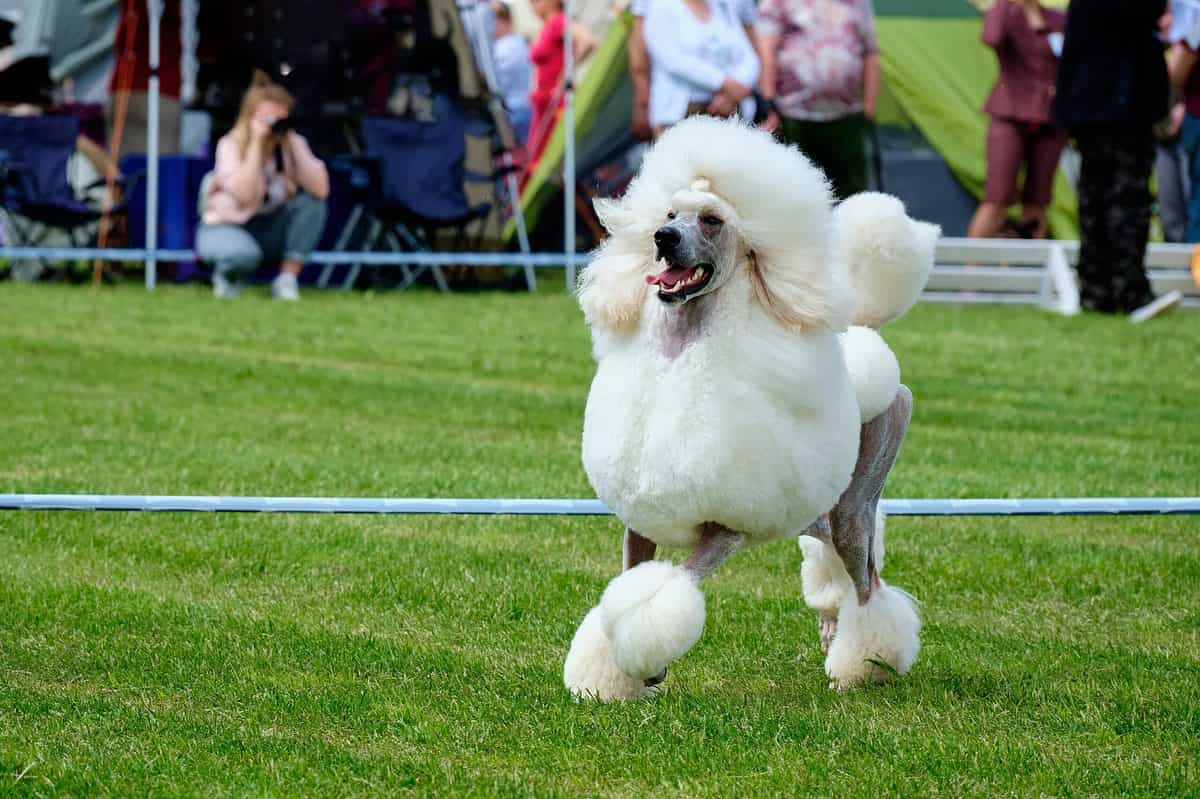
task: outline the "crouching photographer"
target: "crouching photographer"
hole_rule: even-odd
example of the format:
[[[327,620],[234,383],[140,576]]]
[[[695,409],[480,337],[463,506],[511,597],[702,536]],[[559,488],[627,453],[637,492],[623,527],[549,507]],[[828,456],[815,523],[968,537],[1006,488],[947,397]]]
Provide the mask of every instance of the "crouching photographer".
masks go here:
[[[243,99],[235,127],[217,142],[215,168],[203,194],[201,226],[197,233],[196,250],[200,259],[214,264],[213,291],[217,297],[237,296],[241,281],[250,275],[264,259],[281,261],[280,272],[272,283],[272,296],[285,300],[299,300],[298,274],[319,240],[325,220],[330,177],[323,161],[314,155],[303,136],[295,131],[290,117],[294,102],[290,94],[265,74],[257,71]]]

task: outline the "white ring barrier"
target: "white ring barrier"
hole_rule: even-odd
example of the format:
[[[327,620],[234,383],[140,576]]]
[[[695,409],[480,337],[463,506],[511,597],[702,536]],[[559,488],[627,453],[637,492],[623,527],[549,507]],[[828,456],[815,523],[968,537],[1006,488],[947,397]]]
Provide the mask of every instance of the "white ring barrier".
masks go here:
[[[71,494],[0,494],[0,510],[81,511],[229,512],[365,514],[416,515],[420,514],[471,515],[604,516],[612,513],[601,501],[593,499],[529,499],[262,497]],[[881,505],[888,516],[1051,516],[1100,515],[1200,515],[1200,497],[1137,498],[933,499],[883,499]]]

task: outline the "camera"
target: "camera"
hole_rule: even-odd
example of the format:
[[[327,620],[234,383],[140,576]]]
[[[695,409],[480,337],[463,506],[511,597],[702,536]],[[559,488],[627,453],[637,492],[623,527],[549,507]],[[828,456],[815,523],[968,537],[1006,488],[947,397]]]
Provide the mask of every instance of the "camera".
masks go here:
[[[281,135],[287,133],[295,128],[295,122],[289,117],[277,119],[271,125],[271,132],[277,135]]]

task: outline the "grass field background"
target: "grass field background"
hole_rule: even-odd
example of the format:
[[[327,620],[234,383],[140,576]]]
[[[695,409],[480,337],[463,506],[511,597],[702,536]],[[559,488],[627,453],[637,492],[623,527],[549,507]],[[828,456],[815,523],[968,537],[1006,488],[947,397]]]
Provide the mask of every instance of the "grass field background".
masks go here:
[[[620,528],[614,519],[0,513],[0,796],[325,796],[434,795],[573,796],[1197,796],[1200,776],[1200,520],[1192,518],[892,519],[886,577],[923,599],[924,648],[910,678],[843,696],[827,691],[813,614],[802,605],[797,546],[787,541],[740,554],[707,582],[708,626],[697,648],[671,668],[668,693],[648,703],[576,705],[561,686],[561,665],[574,628],[619,567]],[[102,290],[0,284],[0,410],[0,491],[364,496],[591,497],[579,460],[582,412],[593,367],[580,314],[563,292],[532,295],[307,294],[298,306],[268,302],[263,294],[217,303],[200,288]],[[920,306],[886,332],[916,398],[913,425],[887,493],[894,498],[1200,494],[1200,316],[1181,314],[1141,326],[1098,317],[1066,319],[1023,308]]]

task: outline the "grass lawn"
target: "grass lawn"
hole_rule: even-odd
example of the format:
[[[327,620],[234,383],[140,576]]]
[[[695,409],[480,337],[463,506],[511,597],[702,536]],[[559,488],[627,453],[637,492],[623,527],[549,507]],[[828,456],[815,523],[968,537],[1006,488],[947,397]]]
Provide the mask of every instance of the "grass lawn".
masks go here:
[[[1200,789],[1200,519],[1183,517],[891,520],[886,577],[924,600],[924,650],[908,679],[842,696],[826,690],[814,616],[801,601],[798,548],[788,541],[739,554],[707,583],[709,628],[693,651],[671,668],[668,693],[650,702],[621,705],[574,704],[561,686],[561,666],[574,628],[620,565],[620,529],[615,519],[370,517],[0,512],[0,796],[374,796],[398,794],[540,796],[1196,796]],[[424,291],[376,296],[307,293],[299,306],[268,302],[262,294],[217,303],[200,288],[103,289],[0,284],[0,491],[371,496],[590,497],[578,456],[582,413],[592,369],[587,332],[565,294],[436,296]],[[916,398],[915,420],[887,494],[896,498],[1200,494],[1200,316],[1183,314],[1136,327],[1119,318],[1062,318],[1025,308],[920,306],[887,332]]]

